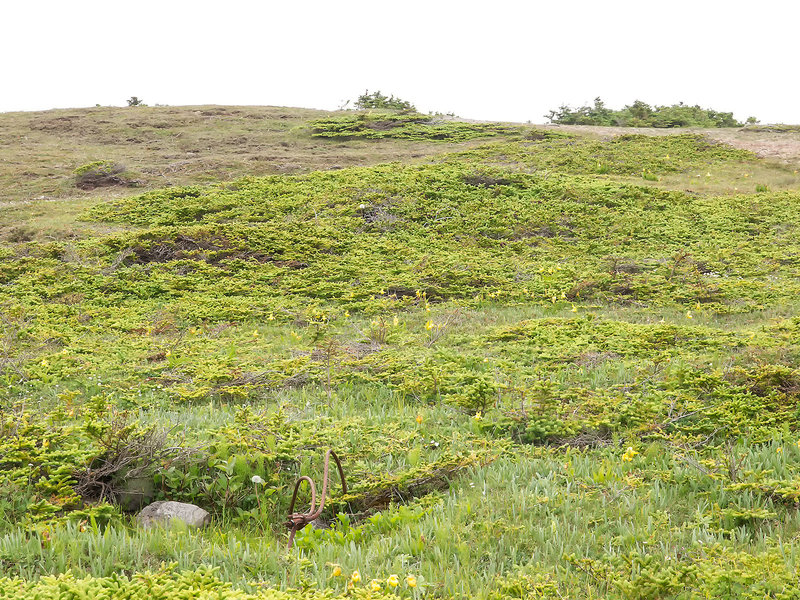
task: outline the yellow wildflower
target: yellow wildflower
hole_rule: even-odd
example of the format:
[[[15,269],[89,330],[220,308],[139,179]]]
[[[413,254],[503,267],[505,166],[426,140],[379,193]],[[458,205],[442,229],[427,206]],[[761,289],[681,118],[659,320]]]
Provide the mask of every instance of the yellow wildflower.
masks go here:
[[[639,454],[638,452],[633,449],[633,447],[628,447],[625,453],[623,454],[622,459],[625,462],[631,462],[635,456]]]
[[[412,575],[408,575],[406,578],[406,583],[408,587],[413,588],[417,587],[417,581],[416,577]]]
[[[692,319],[693,317],[692,313],[691,311],[687,311],[686,316],[687,319]]]
[[[572,306],[571,312],[575,313],[578,312],[577,308],[573,303]]]
[[[350,317],[350,315],[349,311],[346,310],[344,314],[345,319]]]
[[[352,573],[351,577],[351,581],[354,583],[358,583],[361,581],[361,577],[359,572],[360,571],[356,570]]]
[[[392,588],[396,588],[399,584],[399,579],[397,575],[395,574],[391,574],[387,580],[388,585],[392,587]]]
[[[776,450],[776,452],[780,454],[781,453],[783,452],[782,448],[780,447],[779,446]]]
[[[473,418],[477,421],[483,420],[482,419],[482,411],[478,411],[474,416]]]
[[[376,592],[380,591],[381,587],[380,583],[377,579],[373,579],[370,583],[370,587],[372,591]]]
[[[421,414],[417,414],[416,419],[415,419],[417,423],[421,425],[423,421],[423,417]]]
[[[426,323],[425,328],[429,331],[433,329],[434,325],[432,321],[432,320],[429,319]]]
[[[342,570],[340,566],[341,565],[335,564],[337,565],[333,565],[332,576],[334,577],[338,577],[342,575]]]

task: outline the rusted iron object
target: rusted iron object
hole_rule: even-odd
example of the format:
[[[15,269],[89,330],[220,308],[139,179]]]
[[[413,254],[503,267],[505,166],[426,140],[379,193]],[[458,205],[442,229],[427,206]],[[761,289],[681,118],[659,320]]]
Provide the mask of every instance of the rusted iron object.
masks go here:
[[[334,451],[330,449],[325,453],[322,491],[320,498],[320,505],[316,509],[316,487],[314,481],[308,476],[301,476],[296,483],[289,509],[289,516],[285,526],[290,529],[288,544],[289,549],[293,548],[294,539],[297,532],[316,519],[322,514],[328,489],[329,479],[329,464],[330,456],[334,459],[338,468],[344,494],[347,494],[347,486],[340,460]],[[310,508],[306,513],[293,512],[299,489],[304,480],[308,482],[311,492]]]

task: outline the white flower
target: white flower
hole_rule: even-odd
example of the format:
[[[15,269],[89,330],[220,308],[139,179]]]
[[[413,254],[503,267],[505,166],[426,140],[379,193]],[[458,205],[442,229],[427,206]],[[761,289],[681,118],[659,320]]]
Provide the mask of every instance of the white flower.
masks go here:
[[[252,483],[257,484],[264,484],[265,482],[260,476],[256,475],[254,475],[251,479]]]

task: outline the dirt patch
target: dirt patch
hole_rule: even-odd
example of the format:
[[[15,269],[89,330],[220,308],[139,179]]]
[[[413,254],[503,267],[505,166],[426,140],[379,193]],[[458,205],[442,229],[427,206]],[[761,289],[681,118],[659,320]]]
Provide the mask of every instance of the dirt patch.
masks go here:
[[[75,123],[79,118],[78,116],[63,116],[47,119],[32,119],[30,123],[30,127],[32,130],[52,132],[70,131],[74,129]]]
[[[279,259],[262,252],[256,252],[236,247],[231,241],[222,236],[192,238],[184,235],[179,235],[168,239],[155,240],[148,244],[138,244],[126,250],[121,262],[126,265],[141,265],[153,263],[163,263],[179,260],[188,260],[205,262],[209,264],[216,265],[224,261],[237,259],[265,263],[269,262],[277,266],[292,269],[301,269],[309,267],[308,263],[295,260]]]
[[[513,185],[512,181],[508,179],[495,177],[483,174],[474,174],[463,177],[463,180],[465,184],[475,187],[489,188],[492,187]]]
[[[756,133],[750,133],[745,130],[734,132],[713,132],[707,135],[712,138],[729,144],[734,147],[751,151],[762,158],[774,160],[789,165],[800,165],[800,132],[777,134],[768,132]]]

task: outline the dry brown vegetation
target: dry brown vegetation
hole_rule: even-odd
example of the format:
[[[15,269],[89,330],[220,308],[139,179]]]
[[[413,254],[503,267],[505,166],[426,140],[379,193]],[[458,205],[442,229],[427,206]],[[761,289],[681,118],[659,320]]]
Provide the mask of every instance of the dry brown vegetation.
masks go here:
[[[199,184],[230,180],[246,175],[288,174],[398,161],[411,162],[442,152],[442,146],[433,142],[390,140],[335,141],[312,138],[304,125],[310,120],[337,114],[319,110],[275,107],[226,107],[220,106],[140,107],[103,107],[0,114],[0,239],[22,235],[20,223],[41,237],[69,238],[89,226],[75,223],[75,216],[97,201],[168,186]],[[126,167],[123,181],[135,181],[138,189],[132,190],[125,186],[81,190],[76,187],[75,168],[100,159]],[[465,148],[480,142],[452,144],[447,148]]]
[[[309,120],[332,115],[327,111],[272,107],[242,107],[197,106],[193,107],[133,107],[125,109],[104,107],[0,114],[0,146],[4,150],[0,163],[0,204],[88,195],[75,190],[74,168],[93,161],[106,160],[122,164],[142,182],[145,189],[231,179],[244,175],[295,173],[418,158],[441,151],[441,146],[431,143],[387,141],[339,142],[312,138],[303,127]]]

